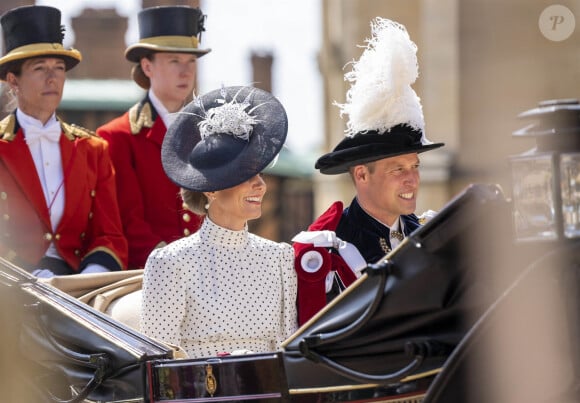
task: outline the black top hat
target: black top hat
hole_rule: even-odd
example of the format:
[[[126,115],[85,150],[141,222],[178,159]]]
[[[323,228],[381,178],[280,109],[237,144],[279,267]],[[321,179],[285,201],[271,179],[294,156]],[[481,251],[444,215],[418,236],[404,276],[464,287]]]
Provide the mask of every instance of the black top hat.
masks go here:
[[[226,87],[211,92],[197,98],[188,104],[169,127],[162,145],[162,161],[164,170],[170,179],[180,187],[199,192],[220,190],[230,188],[244,182],[264,170],[279,153],[286,139],[288,124],[286,112],[281,103],[271,93],[252,87]]]
[[[52,56],[62,58],[65,62],[67,71],[72,68],[83,58],[77,49],[65,49],[62,44],[64,37],[64,28],[61,24],[61,12],[57,8],[46,6],[25,6],[10,10],[0,17],[5,45],[5,55],[0,58],[0,79],[5,80],[10,64],[25,59],[35,57]]]
[[[201,34],[205,29],[204,24],[205,16],[199,8],[193,8],[186,6],[162,6],[148,8],[139,12],[138,18],[140,37],[139,42],[129,46],[125,52],[126,58],[130,61],[138,63],[142,57],[155,52],[171,52],[196,54],[200,57],[208,53],[212,49],[199,49]]]
[[[347,172],[350,167],[375,161],[385,158],[411,153],[420,153],[440,147],[444,145],[443,143],[422,143],[423,133],[404,124],[400,124],[391,128],[388,133],[381,133],[374,131],[359,134],[355,136],[344,138],[331,152],[320,157],[314,167],[324,174],[338,174]]]

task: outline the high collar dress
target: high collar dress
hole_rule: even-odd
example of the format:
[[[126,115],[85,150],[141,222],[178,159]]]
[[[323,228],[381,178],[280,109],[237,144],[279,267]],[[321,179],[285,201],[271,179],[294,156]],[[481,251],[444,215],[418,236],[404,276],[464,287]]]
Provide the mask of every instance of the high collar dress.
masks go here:
[[[296,295],[297,282],[293,264],[293,251],[290,245],[271,241],[250,233],[246,230],[234,231],[220,227],[206,217],[199,231],[152,252],[147,261],[144,274],[140,330],[145,334],[168,343],[180,346],[187,352],[190,358],[211,357],[223,352],[233,352],[237,350],[250,350],[257,353],[277,351],[281,343],[297,329]]]

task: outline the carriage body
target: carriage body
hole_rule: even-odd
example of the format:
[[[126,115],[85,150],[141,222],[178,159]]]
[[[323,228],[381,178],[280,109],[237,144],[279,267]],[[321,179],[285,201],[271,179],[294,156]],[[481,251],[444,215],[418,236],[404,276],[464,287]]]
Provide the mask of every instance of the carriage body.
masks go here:
[[[436,217],[413,233],[397,248],[378,262],[369,266],[361,278],[302,327],[284,343],[282,351],[271,353],[189,359],[180,358],[179,349],[145,336],[133,328],[92,307],[69,290],[39,280],[7,262],[0,262],[0,293],[2,300],[4,361],[2,381],[8,396],[18,396],[14,401],[99,402],[197,402],[230,401],[281,402],[380,402],[417,403],[429,398],[429,390],[445,370],[449,359],[474,326],[504,290],[502,286],[489,287],[490,281],[477,270],[477,266],[493,264],[486,241],[469,242],[474,226],[483,227],[491,211],[497,217],[509,217],[510,207],[497,185],[472,185],[442,209]],[[139,273],[118,273],[121,282]]]

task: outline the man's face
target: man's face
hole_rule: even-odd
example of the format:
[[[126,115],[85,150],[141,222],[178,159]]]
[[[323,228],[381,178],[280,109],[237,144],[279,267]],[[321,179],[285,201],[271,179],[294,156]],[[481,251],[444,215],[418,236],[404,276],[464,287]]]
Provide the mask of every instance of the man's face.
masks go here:
[[[354,166],[353,171],[358,201],[366,212],[390,227],[400,215],[408,215],[415,211],[420,178],[419,171],[420,161],[416,152],[399,156],[385,158],[369,164]]]
[[[174,104],[180,107],[186,99],[192,95],[194,89],[196,77],[196,68],[197,56],[193,54],[183,53],[161,52],[154,54],[152,60],[145,58],[142,59],[141,64],[143,71],[150,80],[152,89],[157,97],[163,102],[166,107],[170,107]]]

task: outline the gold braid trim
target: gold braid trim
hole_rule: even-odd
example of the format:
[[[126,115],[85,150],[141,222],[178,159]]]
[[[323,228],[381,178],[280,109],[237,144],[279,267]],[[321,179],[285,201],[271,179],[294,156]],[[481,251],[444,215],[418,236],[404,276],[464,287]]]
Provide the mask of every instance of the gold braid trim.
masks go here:
[[[115,252],[109,248],[100,246],[102,247],[97,247],[88,252],[81,260],[84,260],[89,256],[97,252],[105,252],[111,256],[118,264],[122,271],[123,270],[127,268],[124,266],[119,258]]]
[[[143,127],[150,128],[153,126],[152,112],[150,102],[145,102],[141,107],[140,103],[135,104],[129,111],[129,121],[131,132],[134,135],[138,134],[142,129]]]
[[[386,254],[390,253],[392,249],[389,246],[387,242],[386,238],[382,237],[379,238],[379,243],[382,251]]]
[[[7,141],[12,141],[15,137],[15,131],[16,119],[15,114],[10,114],[4,118],[0,123],[0,139]]]
[[[59,118],[57,118],[61,126],[65,136],[72,141],[76,138],[88,138],[96,136],[95,132],[80,126],[73,124],[69,124],[63,121]]]

